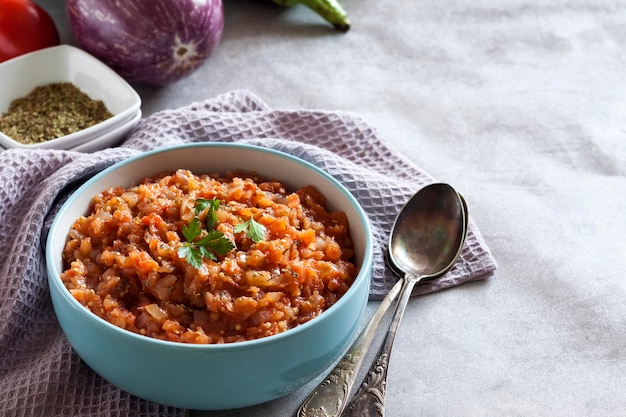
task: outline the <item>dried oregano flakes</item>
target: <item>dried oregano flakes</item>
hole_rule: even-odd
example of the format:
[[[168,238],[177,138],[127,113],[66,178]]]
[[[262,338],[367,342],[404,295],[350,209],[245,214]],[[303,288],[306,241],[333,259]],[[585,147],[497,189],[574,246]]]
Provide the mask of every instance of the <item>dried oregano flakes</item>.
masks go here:
[[[70,82],[48,84],[37,87],[27,95],[12,101],[7,112],[0,116],[0,132],[23,144],[31,144],[38,143],[64,136],[85,129],[113,116],[101,100],[94,100]]]

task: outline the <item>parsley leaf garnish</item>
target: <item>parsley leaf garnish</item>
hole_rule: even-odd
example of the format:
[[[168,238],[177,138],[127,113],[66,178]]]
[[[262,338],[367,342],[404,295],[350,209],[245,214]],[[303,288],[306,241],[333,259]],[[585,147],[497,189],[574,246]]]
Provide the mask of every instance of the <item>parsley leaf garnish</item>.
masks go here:
[[[197,238],[201,233],[202,229],[201,224],[198,218],[196,217],[187,225],[183,227],[182,231],[183,235],[187,241],[187,242],[191,242]]]
[[[235,226],[234,231],[235,233],[246,232],[248,238],[249,238],[255,242],[258,242],[264,239],[266,234],[266,230],[265,226],[255,221],[253,217],[250,217],[247,221],[239,224]]]
[[[217,220],[216,211],[219,207],[220,201],[215,199],[210,200],[202,199],[198,199],[194,207],[194,212],[196,216],[189,224],[183,227],[182,233],[186,240],[178,250],[179,257],[183,258],[192,266],[197,269],[201,269],[203,259],[217,260],[217,255],[225,255],[231,250],[235,248],[235,244],[221,232],[214,229]],[[208,231],[203,237],[203,228],[201,222],[197,216],[207,208],[210,209],[204,221]]]
[[[197,199],[194,208],[195,215],[197,216],[208,208],[208,212],[205,218],[205,225],[208,230],[213,230],[217,222],[217,216],[216,212],[219,208],[220,200],[214,198],[210,200],[206,199]]]
[[[234,249],[235,246],[232,241],[225,237],[223,233],[216,230],[208,231],[208,234],[196,242],[194,242],[204,250],[210,251],[218,255],[223,255],[227,254],[230,250]],[[215,257],[204,255],[210,259],[215,260]]]
[[[187,242],[183,246],[179,247],[178,252],[178,256],[185,259],[188,264],[197,269],[201,269],[203,259],[203,255],[200,249],[193,246]]]

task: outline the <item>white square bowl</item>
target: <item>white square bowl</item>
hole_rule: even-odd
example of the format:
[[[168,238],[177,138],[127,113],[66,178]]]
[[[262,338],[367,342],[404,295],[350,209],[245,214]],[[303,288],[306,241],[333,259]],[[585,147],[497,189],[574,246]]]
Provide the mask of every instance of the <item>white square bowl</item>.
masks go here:
[[[116,126],[109,130],[100,134],[96,137],[70,149],[71,150],[86,153],[91,153],[103,149],[119,145],[125,137],[139,122],[142,116],[142,111],[138,110],[131,118],[117,126]]]
[[[25,54],[0,64],[0,114],[7,112],[12,101],[29,94],[35,87],[53,83],[70,82],[95,100],[102,100],[113,116],[99,123],[77,132],[35,144],[23,144],[0,132],[0,145],[6,148],[37,148],[70,149],[96,139],[101,135],[135,119],[141,105],[141,99],[135,90],[122,78],[109,67],[91,55],[80,49],[69,45],[60,45]]]

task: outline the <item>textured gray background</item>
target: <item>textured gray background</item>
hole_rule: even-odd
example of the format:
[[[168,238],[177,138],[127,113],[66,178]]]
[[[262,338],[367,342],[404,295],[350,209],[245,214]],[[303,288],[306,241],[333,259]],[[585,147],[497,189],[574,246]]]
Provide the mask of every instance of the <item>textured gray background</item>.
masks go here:
[[[144,114],[200,101],[233,89],[249,89],[273,108],[346,110],[364,115],[398,150],[439,180],[450,182],[466,196],[474,218],[500,266],[496,277],[412,300],[395,347],[389,376],[387,409],[390,416],[620,416],[626,407],[626,227],[623,218],[626,211],[626,2],[603,0],[341,0],[354,25],[348,34],[337,34],[303,6],[283,10],[264,0],[225,0],[226,24],[221,45],[207,63],[189,78],[161,89],[141,88]],[[285,398],[250,409],[197,414],[205,416],[275,417],[291,415],[308,390],[303,389]],[[61,0],[41,0],[60,26],[64,42],[73,43]]]

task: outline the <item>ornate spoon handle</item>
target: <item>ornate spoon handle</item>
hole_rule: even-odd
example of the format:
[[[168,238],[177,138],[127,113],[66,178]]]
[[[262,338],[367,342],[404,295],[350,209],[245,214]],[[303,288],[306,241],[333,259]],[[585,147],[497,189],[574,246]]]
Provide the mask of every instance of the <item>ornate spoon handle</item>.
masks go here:
[[[416,283],[420,281],[421,277],[406,274],[402,288],[401,295],[395,310],[393,318],[385,338],[365,379],[341,416],[344,417],[384,417],[384,412],[386,390],[386,386],[389,358],[398,328],[411,294],[412,290]]]
[[[362,331],[351,347],[340,361],[328,375],[304,401],[297,413],[297,417],[335,417],[340,416],[346,405],[348,397],[365,355],[375,336],[377,328],[389,307],[398,294],[402,285],[403,280],[399,280],[382,301],[367,325]]]

